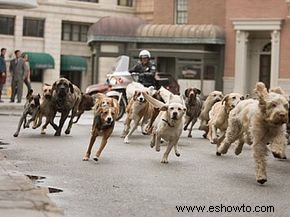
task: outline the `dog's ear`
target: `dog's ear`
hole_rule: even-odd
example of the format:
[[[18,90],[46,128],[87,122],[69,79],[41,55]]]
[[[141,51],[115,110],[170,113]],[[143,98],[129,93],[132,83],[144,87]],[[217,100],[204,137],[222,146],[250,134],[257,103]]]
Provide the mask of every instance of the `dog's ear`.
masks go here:
[[[139,92],[135,91],[133,97],[134,100],[138,99],[137,98],[138,93]]]
[[[26,97],[26,99],[28,99],[32,96],[33,92],[33,91],[34,90],[30,89],[27,94]]]
[[[74,88],[72,83],[70,81],[69,84],[70,91],[73,95],[74,91]]]
[[[41,97],[39,93],[34,99],[36,107],[37,106],[41,105],[40,104],[40,99]]]
[[[168,109],[168,105],[165,105],[161,107],[160,110],[161,111],[167,111]]]
[[[52,86],[52,91],[56,90],[57,82],[58,81],[55,81]]]
[[[200,90],[196,88],[193,89],[195,93],[200,95],[201,94],[201,90]]]
[[[226,104],[229,98],[229,95],[227,95],[222,99],[221,103],[222,105]]]
[[[189,96],[189,92],[191,88],[187,88],[185,91],[185,94],[184,92],[185,97],[188,97]]]
[[[260,82],[259,81],[256,85],[256,86],[255,90],[254,90],[257,95],[259,99],[264,99],[268,94],[267,89],[264,83]]]

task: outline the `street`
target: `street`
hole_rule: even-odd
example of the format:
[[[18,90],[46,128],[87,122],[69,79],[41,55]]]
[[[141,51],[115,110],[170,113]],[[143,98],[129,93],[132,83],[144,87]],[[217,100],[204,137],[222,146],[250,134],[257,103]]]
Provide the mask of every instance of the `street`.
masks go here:
[[[184,132],[179,142],[181,157],[175,157],[173,150],[169,156],[169,164],[160,164],[165,147],[161,145],[161,152],[157,152],[149,147],[150,137],[141,135],[140,129],[131,136],[131,144],[124,144],[120,136],[123,129],[123,122],[118,122],[113,133],[98,162],[93,161],[83,162],[82,158],[89,142],[92,117],[92,113],[87,113],[80,118],[79,124],[73,125],[70,136],[63,133],[61,137],[53,137],[54,132],[49,125],[46,135],[40,135],[40,128],[35,130],[29,129],[21,130],[18,138],[14,138],[13,134],[17,126],[19,116],[1,115],[0,140],[9,144],[0,149],[14,165],[24,174],[42,176],[46,178],[36,182],[37,185],[57,188],[64,191],[59,193],[49,194],[50,198],[60,207],[65,210],[65,216],[72,217],[119,216],[202,216],[206,217],[223,216],[271,216],[288,217],[290,213],[290,160],[276,160],[269,153],[268,160],[268,181],[262,186],[256,183],[255,176],[254,163],[250,147],[246,145],[241,155],[236,157],[231,149],[226,156],[219,157],[215,156],[215,147],[202,137],[202,132],[194,129],[192,138],[187,138]],[[195,210],[191,212],[178,212],[175,206],[222,206],[251,206],[252,211],[257,206],[274,206],[274,212],[233,212],[224,212],[206,212],[202,213]],[[94,155],[100,140],[98,138],[93,150]],[[290,157],[289,147],[286,155]]]

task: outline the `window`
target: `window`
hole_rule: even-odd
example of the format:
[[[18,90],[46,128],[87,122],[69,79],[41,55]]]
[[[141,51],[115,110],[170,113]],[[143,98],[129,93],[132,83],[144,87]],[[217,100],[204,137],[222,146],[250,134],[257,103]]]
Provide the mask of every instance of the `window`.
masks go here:
[[[188,7],[188,3],[187,0],[176,0],[176,24],[187,24],[187,15],[188,15],[187,11]]]
[[[15,18],[13,17],[0,16],[0,34],[10,35],[14,35],[14,28]]]
[[[77,23],[63,22],[62,25],[62,40],[67,41],[77,41],[86,42],[87,40],[87,33],[90,25],[88,24],[81,24]]]
[[[123,6],[132,7],[133,5],[133,0],[118,0],[118,5]]]
[[[43,69],[34,69],[32,70],[31,71],[30,78],[32,82],[42,82],[43,80]]]
[[[23,36],[40,37],[44,37],[44,21],[43,19],[31,18],[24,18],[23,31]]]
[[[70,0],[72,1],[76,1],[87,2],[98,3],[98,0]]]

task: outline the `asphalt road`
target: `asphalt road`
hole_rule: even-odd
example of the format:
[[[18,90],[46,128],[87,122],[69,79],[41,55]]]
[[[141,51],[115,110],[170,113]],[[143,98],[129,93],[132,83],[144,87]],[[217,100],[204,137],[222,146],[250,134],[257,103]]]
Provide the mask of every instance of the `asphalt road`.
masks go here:
[[[179,143],[181,156],[177,158],[172,152],[169,158],[169,164],[165,165],[160,163],[165,147],[161,146],[161,150],[159,154],[149,147],[150,137],[141,135],[139,131],[135,133],[131,139],[131,144],[124,144],[120,136],[123,126],[121,122],[117,124],[114,132],[98,163],[92,160],[83,163],[82,159],[89,141],[92,116],[86,113],[81,119],[79,123],[72,128],[71,136],[53,137],[53,130],[49,128],[46,135],[40,135],[40,129],[34,130],[30,129],[22,130],[18,138],[12,136],[16,128],[19,117],[15,116],[0,116],[0,134],[1,142],[6,142],[10,145],[3,145],[4,149],[0,150],[25,174],[38,175],[46,177],[41,183],[35,183],[41,186],[47,186],[62,189],[61,193],[50,194],[51,199],[65,210],[65,215],[70,217],[121,216],[200,216],[204,217],[227,216],[269,216],[290,217],[290,160],[279,161],[268,155],[268,181],[263,187],[255,182],[254,163],[250,147],[246,146],[241,156],[236,157],[231,149],[228,155],[220,157],[215,156],[215,147],[202,137],[200,131],[194,130],[193,138],[186,138],[184,133]],[[177,211],[176,206],[205,206],[205,212],[195,210],[188,213],[185,207],[184,212]],[[265,206],[274,206],[274,212],[253,212],[254,209],[265,211]],[[233,205],[241,207],[240,213],[234,211]],[[93,149],[95,153],[99,139]],[[290,159],[289,149],[287,153]]]

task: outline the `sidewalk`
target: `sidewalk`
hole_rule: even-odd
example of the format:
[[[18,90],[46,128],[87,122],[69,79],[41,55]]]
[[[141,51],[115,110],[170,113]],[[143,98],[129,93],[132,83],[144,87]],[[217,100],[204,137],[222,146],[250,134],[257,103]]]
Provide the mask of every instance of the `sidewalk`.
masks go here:
[[[4,97],[1,99],[5,102],[1,103],[0,104],[0,115],[20,115],[22,113],[26,100],[27,99],[23,98],[21,103],[15,103],[17,102],[11,103],[10,104],[10,99],[8,97]]]
[[[60,217],[64,216],[62,210],[57,207],[49,198],[46,194],[47,190],[34,186],[30,179],[23,174],[17,171],[16,167],[9,162],[0,151],[0,216],[3,217]]]

